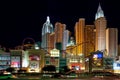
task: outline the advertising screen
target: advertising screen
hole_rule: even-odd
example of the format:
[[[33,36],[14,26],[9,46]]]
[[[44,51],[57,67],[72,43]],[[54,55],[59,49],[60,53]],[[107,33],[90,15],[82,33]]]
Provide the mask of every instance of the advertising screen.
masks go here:
[[[11,67],[20,67],[20,56],[12,56],[11,59]]]
[[[103,64],[103,53],[99,52],[100,53],[93,54],[92,61],[92,66],[95,67],[101,67]]]

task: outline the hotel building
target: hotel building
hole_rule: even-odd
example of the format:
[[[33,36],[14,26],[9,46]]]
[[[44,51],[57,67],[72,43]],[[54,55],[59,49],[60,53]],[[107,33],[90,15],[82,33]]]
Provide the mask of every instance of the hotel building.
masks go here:
[[[115,58],[114,59],[118,56],[118,32],[117,28],[107,28],[106,31],[106,47],[107,51],[105,55],[105,57]]]
[[[96,29],[96,40],[95,38],[96,42],[95,47],[96,52],[97,50],[102,51],[104,51],[106,48],[106,32],[107,22],[104,16],[104,13],[102,9],[101,8],[100,4],[99,4],[97,12],[95,18],[95,22],[94,22]]]

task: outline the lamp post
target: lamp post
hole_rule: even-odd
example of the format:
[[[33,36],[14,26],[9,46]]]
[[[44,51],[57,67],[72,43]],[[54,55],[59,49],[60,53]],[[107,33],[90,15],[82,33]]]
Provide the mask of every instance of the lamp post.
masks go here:
[[[90,53],[89,58],[89,73],[93,72],[92,71],[92,53]]]

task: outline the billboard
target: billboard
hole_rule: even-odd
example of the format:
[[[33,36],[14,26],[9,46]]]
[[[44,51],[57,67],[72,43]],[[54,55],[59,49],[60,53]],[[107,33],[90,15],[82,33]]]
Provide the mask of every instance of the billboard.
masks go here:
[[[95,52],[94,54],[93,52],[92,59],[92,65],[93,69],[95,67],[102,67],[103,65],[103,53],[101,52]]]

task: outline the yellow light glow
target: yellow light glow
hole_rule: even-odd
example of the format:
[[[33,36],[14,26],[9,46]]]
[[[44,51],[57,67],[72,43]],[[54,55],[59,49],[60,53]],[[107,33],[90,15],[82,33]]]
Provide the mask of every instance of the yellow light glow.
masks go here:
[[[85,70],[85,67],[81,67],[81,70]]]

